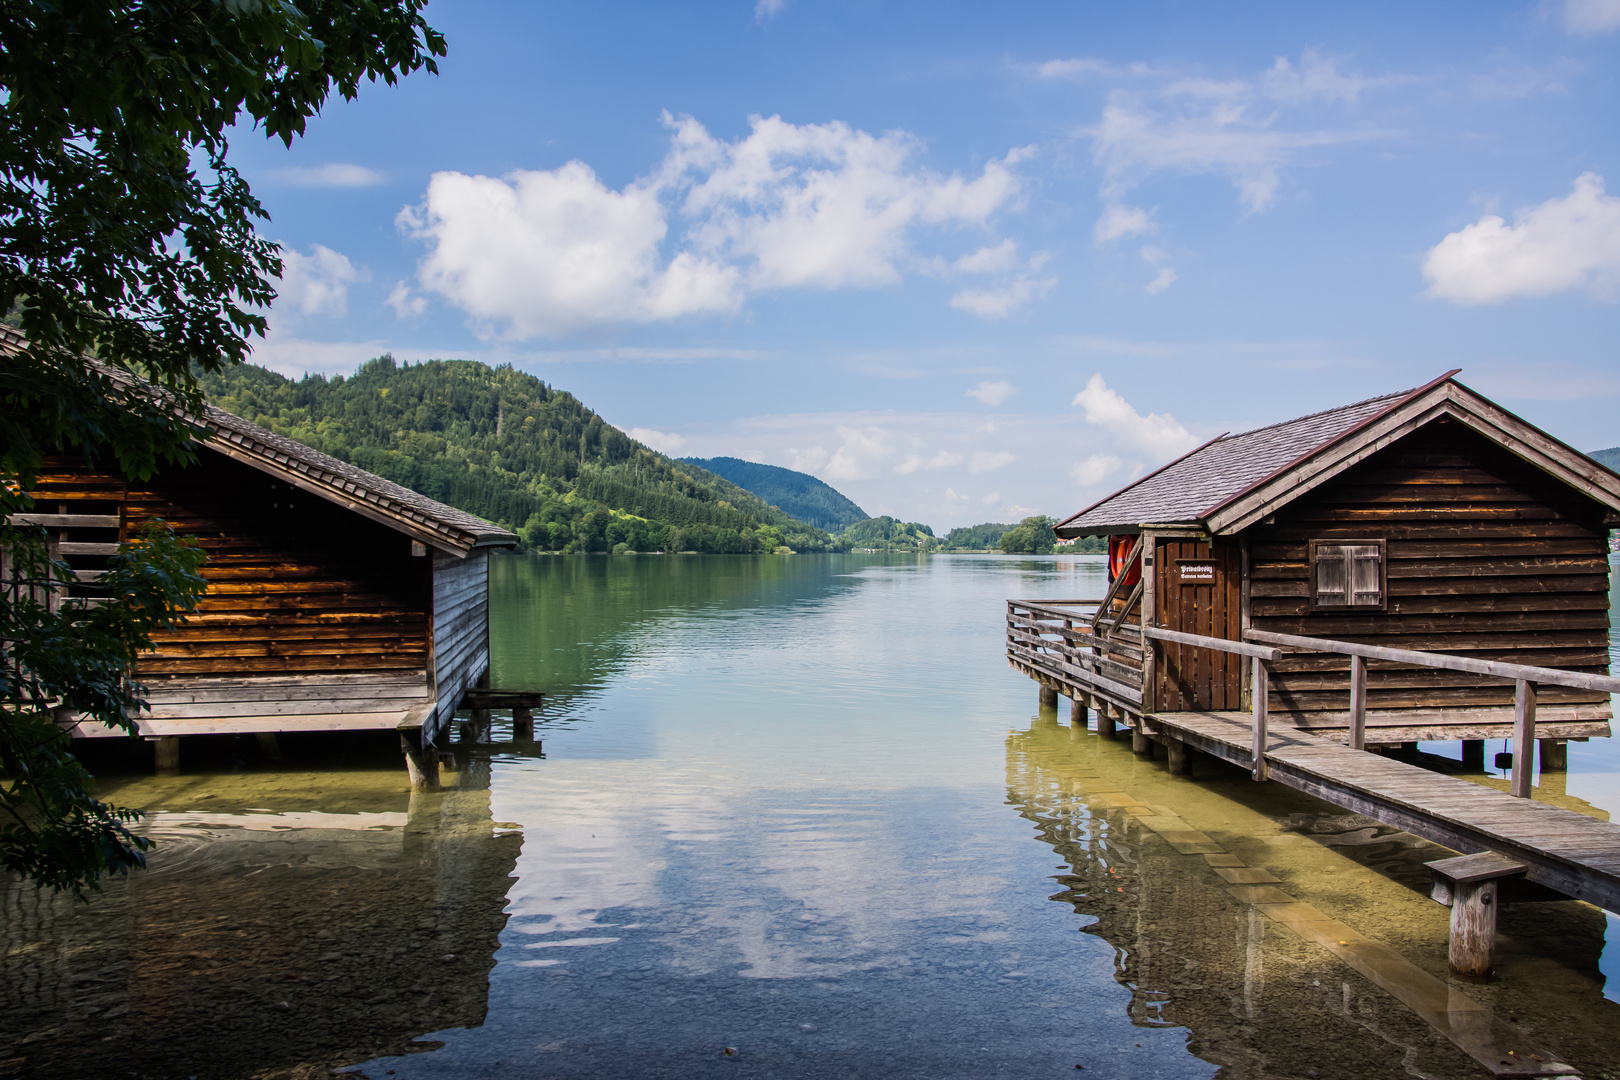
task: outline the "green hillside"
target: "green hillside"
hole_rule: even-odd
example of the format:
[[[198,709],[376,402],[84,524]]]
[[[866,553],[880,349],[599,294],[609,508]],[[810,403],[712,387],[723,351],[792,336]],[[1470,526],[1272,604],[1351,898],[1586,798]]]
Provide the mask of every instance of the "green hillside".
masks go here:
[[[906,523],[889,516],[880,516],[855,523],[844,529],[837,538],[839,544],[852,550],[903,551],[918,551],[929,552],[937,549],[939,543],[929,526],[918,523]]]
[[[1603,450],[1593,451],[1588,455],[1612,470],[1620,471],[1620,446]]]
[[[368,362],[352,378],[308,376],[297,382],[250,364],[200,378],[209,399],[221,408],[432,497],[516,530],[535,549],[565,551],[698,551],[720,553],[770,552],[783,544],[797,551],[836,550],[830,535],[774,508],[734,484],[693,465],[676,462],[629,438],[571,396],[511,367],[456,360],[401,365],[387,355]]]
[[[814,476],[781,467],[751,462],[732,457],[717,457],[708,459],[686,458],[681,460],[707,470],[743,488],[798,520],[832,532],[869,518],[868,514],[844,495]]]
[[[984,523],[976,525],[953,528],[942,540],[941,547],[945,550],[985,551],[996,549],[1003,534],[1016,527],[1012,524],[998,523]]]

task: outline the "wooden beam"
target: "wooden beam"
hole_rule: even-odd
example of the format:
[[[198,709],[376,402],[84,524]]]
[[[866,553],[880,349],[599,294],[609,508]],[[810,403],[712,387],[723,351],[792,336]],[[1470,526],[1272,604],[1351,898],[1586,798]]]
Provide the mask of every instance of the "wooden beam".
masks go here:
[[[1126,572],[1122,573],[1111,583],[1092,620],[1094,629],[1108,612],[1129,574]],[[1130,550],[1124,562],[1127,568],[1139,559],[1143,545],[1143,537],[1139,534],[1135,543]]]
[[[1350,686],[1351,716],[1348,737],[1348,745],[1355,749],[1360,750],[1365,748],[1365,736],[1367,689],[1366,661],[1364,657],[1357,655],[1351,657],[1351,682]]]
[[[1154,626],[1144,627],[1143,634],[1148,638],[1195,646],[1232,654],[1257,658],[1271,662],[1283,659],[1284,655],[1279,649],[1244,642],[1174,631]]]
[[[1265,660],[1257,656],[1252,659],[1252,672],[1253,701],[1252,714],[1253,738],[1252,748],[1253,758],[1253,780],[1262,781],[1269,779],[1268,767],[1265,756],[1268,745],[1269,672]]]
[[[1543,684],[1565,686],[1608,693],[1620,693],[1620,677],[1574,672],[1495,661],[1486,661],[1440,653],[1368,645],[1331,639],[1249,630],[1244,636],[1252,641],[1279,646],[1340,654],[1424,667],[1466,672],[1517,681],[1524,680]]]
[[[1516,681],[1513,762],[1511,778],[1511,793],[1516,797],[1528,799],[1532,797],[1532,786],[1534,773],[1536,710],[1536,688],[1534,683],[1521,679]]]

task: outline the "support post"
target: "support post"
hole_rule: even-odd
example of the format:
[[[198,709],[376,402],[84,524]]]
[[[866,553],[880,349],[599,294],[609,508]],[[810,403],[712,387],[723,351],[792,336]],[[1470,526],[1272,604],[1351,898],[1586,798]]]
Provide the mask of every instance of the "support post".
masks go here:
[[[1472,980],[1484,980],[1490,976],[1494,961],[1494,950],[1501,883],[1508,878],[1521,877],[1529,867],[1492,852],[1485,852],[1427,863],[1432,876],[1432,898],[1451,907],[1449,953],[1449,965],[1453,975]]]
[[[158,776],[171,776],[178,775],[180,771],[179,744],[179,736],[163,736],[153,739],[155,771]]]
[[[1540,739],[1538,750],[1540,757],[1540,767],[1542,774],[1567,771],[1567,741],[1558,739]]]
[[[1144,727],[1140,724],[1132,728],[1132,747],[1133,753],[1140,756],[1151,757],[1153,752],[1153,744]]]
[[[1168,772],[1175,776],[1191,776],[1193,772],[1190,753],[1182,740],[1174,738],[1167,738],[1166,743],[1168,750]]]
[[[256,732],[255,736],[261,755],[270,762],[279,762],[283,760],[283,756],[279,748],[279,741],[275,732]]]
[[[1098,733],[1102,737],[1112,739],[1116,734],[1116,716],[1109,706],[1105,704],[1099,706],[1097,727]]]
[[[1361,750],[1365,749],[1365,734],[1367,679],[1365,658],[1359,655],[1351,655],[1351,665],[1349,745],[1352,749]]]
[[[1536,689],[1533,683],[1522,679],[1516,681],[1513,761],[1511,779],[1511,795],[1520,798],[1531,798],[1534,772],[1536,709]]]
[[[512,734],[513,741],[523,741],[532,740],[534,731],[533,713],[531,708],[522,706],[514,706],[513,711]]]
[[[431,741],[423,745],[418,733],[402,730],[400,734],[402,750],[405,756],[411,792],[440,791],[439,758],[438,749]]]
[[[1252,696],[1253,700],[1253,742],[1252,746],[1253,762],[1253,779],[1257,781],[1268,780],[1269,774],[1265,755],[1268,744],[1267,729],[1269,700],[1269,670],[1263,660],[1257,656],[1253,658]]]
[[[1462,740],[1462,764],[1467,768],[1474,771],[1484,771],[1484,740]]]
[[[1040,682],[1038,702],[1040,709],[1056,709],[1058,694],[1056,688]]]
[[[1070,721],[1071,725],[1077,728],[1083,728],[1087,726],[1087,709],[1082,697],[1078,695],[1071,699]]]

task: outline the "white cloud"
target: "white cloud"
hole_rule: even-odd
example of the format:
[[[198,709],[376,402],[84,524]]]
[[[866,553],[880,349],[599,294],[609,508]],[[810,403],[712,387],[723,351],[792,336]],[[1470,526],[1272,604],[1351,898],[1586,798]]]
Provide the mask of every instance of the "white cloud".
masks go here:
[[[1002,468],[1016,460],[1015,455],[1006,451],[989,451],[979,450],[972,454],[969,464],[970,473],[976,475]]]
[[[887,434],[881,427],[873,426],[859,429],[839,424],[835,430],[841,441],[839,448],[831,454],[824,467],[824,476],[830,480],[864,480],[872,478],[894,451]]]
[[[319,188],[355,188],[375,186],[385,182],[385,177],[381,173],[361,165],[342,163],[331,163],[317,166],[301,166],[277,168],[269,172],[272,179],[291,186]]]
[[[941,450],[928,461],[928,467],[934,469],[951,467],[959,464],[964,460],[962,454],[946,450]]]
[[[413,295],[407,281],[399,280],[384,302],[393,309],[397,317],[401,319],[419,317],[425,312],[427,304],[426,298]]]
[[[1340,74],[1336,63],[1307,50],[1297,66],[1282,58],[1256,80],[1179,79],[1160,86],[1155,93],[1113,90],[1097,123],[1081,130],[1092,140],[1094,158],[1105,170],[1104,194],[1109,207],[1093,233],[1100,241],[1125,232],[1111,234],[1110,213],[1123,192],[1157,171],[1227,175],[1235,186],[1248,213],[1260,213],[1270,205],[1281,182],[1281,168],[1295,161],[1300,150],[1369,137],[1369,133],[1325,130],[1288,130],[1283,124],[1286,108],[1317,98],[1341,102],[1353,100],[1364,88],[1397,80]],[[1118,220],[1121,227],[1142,226],[1142,219],[1126,216]]]
[[[1149,245],[1141,248],[1139,253],[1142,259],[1157,271],[1155,278],[1146,286],[1146,291],[1151,294],[1156,294],[1164,291],[1179,277],[1170,262],[1170,255],[1157,247]]]
[[[977,399],[988,406],[997,407],[1017,393],[1017,389],[1006,379],[992,381],[988,380],[979,382],[976,386],[966,392],[965,396]]]
[[[1104,428],[1124,443],[1161,461],[1177,456],[1193,448],[1199,441],[1193,434],[1167,414],[1140,415],[1124,398],[1107,386],[1102,374],[1094,374],[1085,388],[1074,397],[1072,404],[1083,408],[1087,422]]]
[[[1539,297],[1583,287],[1608,303],[1620,298],[1620,197],[1606,195],[1603,177],[1589,172],[1579,176],[1570,195],[1518,211],[1511,226],[1500,216],[1490,214],[1441,240],[1427,255],[1421,269],[1430,286],[1427,295],[1466,305],[1495,304],[1516,297]]]
[[[1563,19],[1566,29],[1573,33],[1594,35],[1609,33],[1620,27],[1620,0],[1565,0],[1563,7]]]
[[[282,251],[283,276],[275,283],[278,295],[274,310],[283,311],[294,310],[303,316],[320,315],[341,317],[347,313],[347,293],[349,285],[370,279],[369,271],[355,267],[347,257],[336,251],[316,243],[307,256],[289,248]]]
[[[673,456],[686,446],[686,439],[677,434],[661,432],[654,429],[642,427],[633,427],[624,432],[629,437],[658,452]]]
[[[265,339],[253,345],[251,362],[296,380],[306,374],[347,375],[369,360],[389,351],[387,345],[379,340],[360,342],[327,342],[306,340],[272,329]]]
[[[998,288],[961,290],[950,298],[950,307],[988,318],[1000,318],[1036,299],[1044,299],[1057,284],[1057,279],[1022,276]]]
[[[754,13],[755,20],[760,23],[766,22],[782,12],[787,7],[787,0],[757,0]]]
[[[1075,463],[1071,471],[1071,476],[1078,485],[1087,487],[1098,484],[1118,472],[1124,463],[1118,456],[1100,453],[1091,455],[1081,461]]]
[[[1113,240],[1138,234],[1154,232],[1156,228],[1149,211],[1116,203],[1109,203],[1094,227],[1093,236],[1094,243],[1101,245]]]
[[[495,178],[442,171],[433,177],[421,204],[401,211],[399,227],[431,248],[419,267],[419,283],[465,310],[482,333],[514,339],[562,335],[612,323],[657,321],[698,313],[735,313],[750,293],[781,288],[862,288],[895,284],[916,261],[912,247],[926,231],[967,225],[985,229],[996,212],[1019,205],[1023,185],[1013,168],[1033,151],[1016,148],[970,177],[937,175],[913,164],[919,141],[902,131],[875,136],[840,123],[794,125],[776,117],[753,117],[751,133],[733,143],[717,139],[691,117],[666,117],[672,136],[667,157],[651,175],[612,191],[582,162]],[[980,313],[1001,314],[1051,288],[1029,278],[1037,259],[1017,270],[1014,246],[985,246],[951,264],[957,273],[1021,273],[998,299],[956,305]],[[686,231],[671,240],[671,215],[684,219]]]
[[[981,503],[986,506],[994,506],[1000,501],[1000,493],[992,493],[985,496],[981,499]]]

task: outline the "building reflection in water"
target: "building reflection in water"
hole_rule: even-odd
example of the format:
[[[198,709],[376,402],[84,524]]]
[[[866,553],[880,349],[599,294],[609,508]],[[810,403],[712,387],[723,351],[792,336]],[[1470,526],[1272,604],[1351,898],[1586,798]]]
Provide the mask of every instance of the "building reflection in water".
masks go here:
[[[399,813],[155,812],[146,831],[160,842],[147,871],[110,884],[87,905],[12,882],[2,888],[5,953],[0,962],[0,1075],[230,1077],[323,1074],[333,1065],[437,1045],[412,1041],[424,1033],[484,1022],[488,984],[522,836],[491,821],[488,760],[464,761],[455,789],[412,797]]]
[[[1273,785],[1257,785],[1210,762],[1197,782],[1169,776],[1163,762],[1134,757],[1128,745],[1058,724],[1049,711],[1028,730],[1007,737],[1008,800],[1067,865],[1052,900],[1072,904],[1092,933],[1114,946],[1116,980],[1130,991],[1128,1016],[1139,1027],[1185,1027],[1193,1054],[1224,1067],[1222,1077],[1474,1077],[1483,1074],[1478,1062],[1395,998],[1320,947],[1275,921],[1216,867],[1243,867],[1256,878],[1398,950],[1413,965],[1445,981],[1446,910],[1428,899],[1424,862],[1450,853],[1414,837]],[[1604,915],[1586,904],[1537,904],[1505,907],[1499,982],[1467,989],[1467,996],[1574,1065],[1591,1069],[1612,1061],[1617,1006],[1604,998],[1596,961],[1604,945]]]

